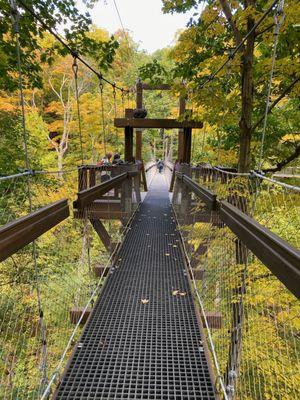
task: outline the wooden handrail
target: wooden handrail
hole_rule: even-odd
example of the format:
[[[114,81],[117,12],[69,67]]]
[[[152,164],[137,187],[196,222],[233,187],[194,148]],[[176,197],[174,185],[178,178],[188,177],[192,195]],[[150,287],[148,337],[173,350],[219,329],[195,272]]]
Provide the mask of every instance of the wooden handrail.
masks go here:
[[[226,201],[221,201],[220,213],[220,217],[242,242],[248,248],[254,253],[256,257],[262,261],[269,269],[295,296],[300,297],[300,252],[278,236]]]
[[[116,176],[105,182],[99,184],[90,188],[80,191],[77,195],[77,199],[74,203],[74,208],[83,208],[87,206],[97,199],[101,196],[105,194],[110,190],[119,186],[129,177],[129,172],[125,172]]]
[[[0,261],[2,261],[22,248],[65,219],[69,216],[69,208],[67,199],[63,199],[42,208],[23,217],[9,223],[0,228]]]

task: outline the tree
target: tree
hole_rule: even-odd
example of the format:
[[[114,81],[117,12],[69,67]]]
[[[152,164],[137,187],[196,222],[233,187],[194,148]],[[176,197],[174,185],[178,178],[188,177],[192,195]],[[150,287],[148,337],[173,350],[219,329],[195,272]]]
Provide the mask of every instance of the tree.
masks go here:
[[[176,63],[175,76],[182,77],[188,81],[188,85],[194,92],[194,98],[198,104],[204,105],[206,109],[205,116],[212,123],[217,123],[221,130],[226,132],[225,140],[230,140],[232,146],[239,146],[238,166],[240,171],[248,171],[251,166],[255,166],[255,156],[253,152],[253,140],[257,139],[254,129],[253,117],[260,118],[264,110],[264,101],[266,97],[268,76],[270,68],[272,49],[274,40],[272,30],[274,25],[273,18],[274,12],[270,13],[266,19],[257,28],[252,31],[255,23],[262,15],[267,6],[266,1],[254,0],[238,1],[220,0],[218,4],[209,0],[201,15],[191,20],[188,27],[181,35],[173,53]],[[296,62],[297,52],[297,42],[299,35],[295,23],[295,15],[299,10],[299,5],[295,0],[290,0],[285,9],[286,17],[280,33],[277,58],[277,66],[274,77],[273,95],[278,95],[299,76],[299,67]],[[164,5],[164,12],[185,12],[198,6],[198,1],[187,1],[165,0]],[[247,32],[251,32],[233,60],[229,63],[229,67],[222,70],[213,81],[207,82],[212,74],[226,60],[233,48],[239,45]],[[296,86],[292,86],[288,96],[296,96]],[[238,121],[239,130],[235,129]],[[236,102],[237,97],[240,101]]]
[[[94,39],[93,35],[88,35],[91,23],[91,19],[88,13],[84,14],[80,13],[73,0],[66,0],[62,2],[59,0],[51,0],[46,2],[42,0],[33,1],[29,0],[25,2],[16,0],[18,15],[14,13],[15,19],[18,19],[20,45],[22,50],[21,63],[22,73],[27,78],[26,82],[31,87],[41,87],[42,83],[41,74],[41,62],[53,62],[56,55],[66,55],[69,51],[55,40],[48,49],[42,49],[40,45],[40,39],[44,38],[45,32],[45,28],[29,10],[33,11],[38,18],[51,29],[55,32],[58,25],[64,26],[64,35],[69,47],[83,55],[93,56],[97,63],[97,67],[106,71],[111,64],[118,44],[114,37],[100,41]],[[15,35],[13,24],[10,23],[11,11],[10,3],[6,0],[0,0],[0,30],[1,34],[0,49],[0,89],[12,90],[16,89],[18,82],[16,78],[16,73],[18,70],[18,64],[16,54],[16,44],[12,39]],[[88,7],[92,7],[94,0],[88,0],[84,2]]]

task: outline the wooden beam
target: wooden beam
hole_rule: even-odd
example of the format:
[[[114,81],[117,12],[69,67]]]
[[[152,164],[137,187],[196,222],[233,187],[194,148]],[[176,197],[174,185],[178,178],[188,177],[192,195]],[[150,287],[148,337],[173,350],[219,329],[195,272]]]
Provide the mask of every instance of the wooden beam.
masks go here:
[[[97,185],[91,188],[81,191],[77,195],[77,199],[74,203],[74,208],[83,208],[90,204],[95,200],[100,199],[98,198],[106,193],[110,190],[119,186],[126,180],[128,175],[127,172],[125,172],[107,181]]]
[[[7,224],[0,228],[0,261],[2,261],[40,236],[65,219],[69,216],[69,208],[67,199],[63,199],[42,208],[25,216]]]
[[[183,121],[179,122],[178,120],[174,119],[165,119],[133,118],[114,118],[114,126],[116,127],[123,128],[127,127],[144,129],[149,128],[161,128],[165,129],[188,128],[202,128],[204,123],[197,121]]]
[[[241,241],[244,245],[252,251],[256,257],[262,261],[269,269],[296,297],[300,297],[300,252],[268,229],[263,226],[231,204],[225,201],[221,201],[220,217]]]
[[[112,245],[111,238],[103,224],[98,218],[98,220],[94,219],[90,219],[90,221],[93,227],[94,228],[105,247],[108,252],[110,252],[112,248]]]

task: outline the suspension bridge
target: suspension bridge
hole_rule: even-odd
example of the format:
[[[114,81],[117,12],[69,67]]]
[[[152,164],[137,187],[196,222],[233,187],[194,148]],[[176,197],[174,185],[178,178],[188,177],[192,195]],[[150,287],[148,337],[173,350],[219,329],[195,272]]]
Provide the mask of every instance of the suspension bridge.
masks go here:
[[[234,169],[207,164],[191,165],[193,129],[202,129],[203,123],[194,120],[184,98],[179,99],[179,117],[175,119],[147,118],[142,94],[147,90],[171,90],[168,84],[154,86],[138,81],[135,90],[135,107],[125,109],[124,97],[129,91],[104,78],[58,37],[60,43],[68,48],[72,55],[81,162],[70,170],[38,171],[32,170],[27,147],[26,119],[21,67],[19,74],[26,168],[22,173],[0,177],[0,265],[6,276],[1,283],[0,316],[0,398],[7,399],[210,399],[269,399],[300,398],[299,372],[300,220],[300,188],[266,176],[260,171],[241,173]],[[103,84],[111,85],[116,102],[116,91],[121,91],[123,116],[114,118],[115,129],[124,131],[124,163],[86,164],[82,146],[80,97],[78,91],[78,60],[99,77],[104,147],[106,145]],[[144,163],[142,159],[143,129],[178,130],[177,161],[170,157],[170,142],[166,141],[164,169],[160,174],[155,160]],[[54,193],[55,202],[41,205],[49,193]],[[16,29],[18,59],[20,63],[20,48]],[[100,244],[107,251],[99,255]]]

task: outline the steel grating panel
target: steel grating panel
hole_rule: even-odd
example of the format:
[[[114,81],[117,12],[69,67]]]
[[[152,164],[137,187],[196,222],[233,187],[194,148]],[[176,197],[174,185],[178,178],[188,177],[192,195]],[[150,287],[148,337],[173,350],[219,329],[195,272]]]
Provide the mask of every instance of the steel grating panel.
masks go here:
[[[146,198],[134,219],[121,247],[117,261],[96,304],[78,345],[69,363],[56,395],[56,399],[97,399],[101,400],[122,399],[167,399],[177,400],[215,399],[214,390],[201,340],[200,331],[185,269],[183,256],[179,244],[180,239],[168,195],[168,190],[163,176],[157,173]],[[173,295],[173,290],[178,290],[187,295]],[[141,299],[148,299],[150,303],[142,304]]]

